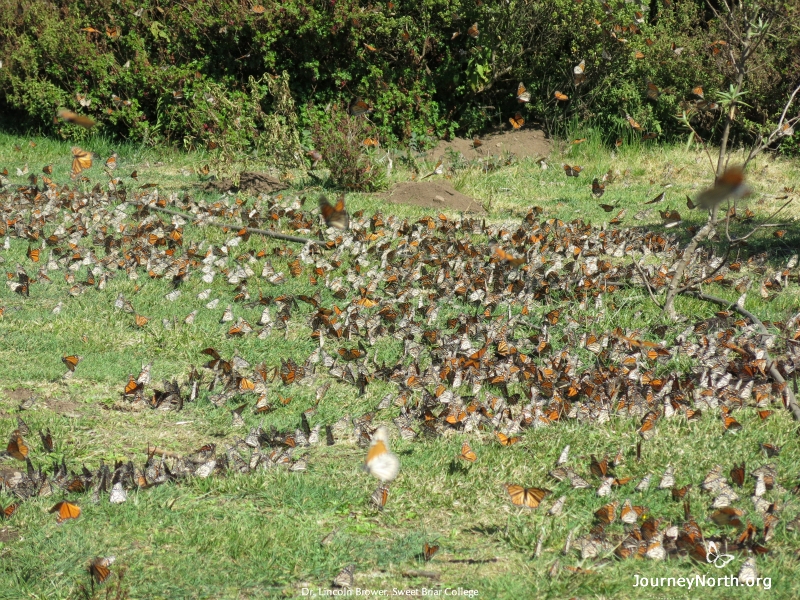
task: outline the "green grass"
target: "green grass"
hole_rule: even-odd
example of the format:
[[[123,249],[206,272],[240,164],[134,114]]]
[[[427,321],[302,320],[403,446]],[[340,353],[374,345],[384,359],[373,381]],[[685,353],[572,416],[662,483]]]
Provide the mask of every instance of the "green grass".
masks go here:
[[[576,538],[590,530],[593,512],[611,500],[629,498],[652,514],[680,523],[684,508],[656,485],[667,464],[674,465],[677,485],[693,484],[692,503],[703,531],[709,536],[723,531],[706,518],[710,497],[700,493],[700,482],[713,465],[775,463],[781,486],[790,490],[797,484],[800,457],[794,421],[777,406],[775,415],[762,422],[751,407],[735,413],[744,428],[738,435],[724,434],[719,416],[709,413],[691,424],[681,417],[659,422],[657,437],[644,445],[643,461],[635,461],[638,421],[616,416],[603,426],[565,422],[543,429],[525,430],[521,444],[499,447],[491,432],[449,433],[434,440],[401,441],[393,432],[393,446],[403,465],[385,510],[379,513],[368,501],[376,482],[360,468],[365,452],[344,436],[335,446],[310,448],[308,472],[291,474],[281,470],[189,480],[131,493],[126,504],[91,503],[91,494],[69,496],[84,509],[81,518],[58,525],[47,511],[61,496],[26,501],[0,531],[0,598],[77,598],[89,581],[86,566],[94,556],[117,556],[113,567],[131,598],[224,598],[301,597],[301,587],[325,588],[345,565],[356,564],[356,586],[374,589],[434,587],[477,589],[481,598],[616,598],[665,597],[758,598],[766,592],[754,588],[634,589],[634,577],[677,577],[738,574],[744,554],[720,571],[686,558],[657,561],[581,560],[573,549],[566,557],[561,550],[572,531]],[[74,299],[66,293],[69,286],[56,270],[51,286],[36,285],[30,299],[21,298],[4,285],[0,290],[0,432],[11,433],[20,415],[30,426],[31,460],[44,467],[64,456],[72,469],[129,459],[142,466],[148,444],[183,454],[213,440],[220,449],[244,436],[247,429],[232,429],[229,410],[212,406],[206,395],[180,412],[127,412],[119,397],[129,376],[151,361],[153,382],[185,377],[191,366],[206,362],[202,349],[212,346],[227,358],[237,353],[253,364],[276,365],[290,356],[301,363],[316,347],[306,322],[312,307],[299,303],[286,336],[276,329],[265,342],[254,337],[228,338],[218,320],[228,302],[236,314],[255,324],[262,310],[231,302],[230,286],[220,277],[205,285],[195,272],[173,304],[163,299],[172,286],[141,273],[137,281],[118,276],[102,291],[91,289]],[[585,219],[599,226],[617,213],[605,213],[590,195],[590,181],[611,169],[620,173],[601,200],[629,210],[623,225],[661,229],[657,209],[652,218],[636,222],[632,215],[669,183],[668,199],[654,208],[677,208],[688,222],[700,223],[701,215],[686,211],[684,193],[694,194],[710,180],[706,156],[686,149],[628,144],[614,155],[599,146],[591,131],[583,145],[555,144],[546,169],[524,159],[485,175],[476,165],[451,174],[455,188],[480,200],[489,209],[488,221],[518,224],[533,204],[544,207],[542,218]],[[212,162],[212,171],[234,170],[236,165],[214,165],[212,157],[120,145],[120,174],[139,169],[139,183],[156,182],[162,195],[185,190],[202,199],[197,175],[181,173]],[[797,598],[798,532],[785,529],[800,509],[795,495],[768,493],[783,506],[769,554],[758,559],[759,575],[772,578],[771,598]],[[595,318],[588,330],[600,334],[616,327],[641,329],[646,339],[660,339],[650,329],[664,322],[644,289],[630,288],[605,298],[605,313],[561,303],[575,319]],[[570,464],[589,481],[589,456],[625,452],[626,462],[616,472],[635,479],[604,499],[547,477],[564,445],[571,444]],[[53,180],[68,182],[69,144],[38,139],[33,149],[22,139],[0,136],[0,168],[8,166],[12,183],[24,183],[14,170],[27,163],[31,173],[53,163]],[[800,183],[798,162],[762,158],[750,172],[757,220],[779,205],[783,189]],[[293,399],[265,416],[243,412],[247,427],[299,427],[299,413],[315,404],[315,387],[330,379],[322,368],[318,378],[301,386],[270,385],[270,395]],[[311,422],[329,423],[369,411],[396,385],[375,382],[361,398],[353,387],[334,381]],[[752,289],[745,305],[764,320],[783,321],[797,312],[800,304],[796,279],[767,303]],[[768,251],[768,268],[781,268],[798,247],[798,227],[790,224],[783,239],[758,233],[748,252]],[[305,275],[275,287],[260,278],[261,260],[248,288],[251,295],[312,294],[318,288],[326,305],[333,299],[329,290],[311,285]],[[508,483],[546,487],[554,492],[536,512],[513,508],[503,486]],[[418,219],[429,211],[387,204],[373,196],[354,194],[347,197],[348,208]],[[668,343],[689,324],[712,316],[718,308],[690,298],[679,298],[678,310],[689,322],[668,328]],[[3,267],[10,273],[19,262],[33,274],[25,240],[11,238]],[[185,238],[218,245],[233,235],[215,228],[186,227]],[[141,330],[133,326],[133,316],[113,308],[120,292],[151,322]],[[378,343],[378,362],[397,359],[403,348],[397,340],[384,339]],[[254,236],[235,251],[282,248],[283,243]],[[61,355],[84,355],[71,381],[64,382]],[[467,438],[480,458],[470,466],[457,465],[455,458]],[[35,432],[50,428],[56,445],[54,455],[44,455]],[[320,191],[298,173],[286,197]],[[24,387],[40,397],[32,409],[20,413],[16,396]],[[594,572],[577,575],[563,569],[552,579],[548,574],[555,561]],[[419,559],[424,542],[436,542],[441,548],[430,564]],[[195,295],[209,287],[220,304],[207,311]],[[562,493],[568,497],[562,516],[548,516],[546,510]],[[782,446],[781,455],[767,460],[758,448],[763,441]],[[660,369],[687,371],[692,361],[678,355]],[[536,333],[541,316],[553,307],[536,304],[532,311],[530,333]],[[649,492],[637,493],[632,487],[647,472],[655,475]],[[585,167],[578,179],[564,177],[561,162]],[[761,524],[744,492],[738,504],[757,525]],[[114,149],[98,139],[86,146],[104,157]],[[377,414],[376,421],[389,424],[399,411],[395,406]],[[442,305],[439,324],[466,308]],[[708,291],[735,300],[739,293],[710,285]],[[270,257],[275,268],[288,273],[286,258]],[[182,320],[194,308],[201,310],[192,327]],[[409,178],[397,159],[393,180]],[[7,457],[0,464],[2,470],[21,465]],[[177,323],[173,330],[163,330],[162,318]],[[572,345],[555,335],[555,349]],[[13,497],[0,491],[0,503],[5,507]],[[534,558],[538,538],[544,539],[541,556]],[[792,205],[785,218],[796,219],[800,212]],[[590,352],[576,349],[585,361],[594,360]],[[58,301],[64,302],[60,315],[51,314]],[[335,530],[330,544],[319,542]],[[95,166],[89,176],[102,181]],[[620,534],[618,522],[608,530]]]

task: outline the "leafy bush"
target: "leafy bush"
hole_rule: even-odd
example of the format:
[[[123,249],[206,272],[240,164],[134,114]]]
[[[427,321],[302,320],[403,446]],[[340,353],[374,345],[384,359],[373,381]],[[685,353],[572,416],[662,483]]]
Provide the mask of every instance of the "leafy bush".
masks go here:
[[[385,171],[373,158],[373,153],[367,149],[376,147],[379,143],[377,129],[363,115],[356,117],[350,115],[347,110],[334,104],[312,123],[311,134],[314,145],[321,154],[330,171],[330,177],[334,185],[356,191],[373,191],[384,187],[386,180]]]
[[[355,0],[265,0],[263,13],[237,0],[163,4],[156,0],[29,0],[24,5],[0,0],[0,117],[5,125],[80,138],[86,132],[52,119],[60,106],[94,117],[102,124],[100,130],[119,137],[188,147],[223,145],[230,151],[271,151],[276,139],[281,139],[280,161],[297,162],[298,146],[286,127],[310,127],[318,107],[362,97],[375,108],[371,118],[385,142],[429,139],[504,125],[516,111],[556,132],[572,118],[595,121],[611,140],[627,127],[626,112],[647,129],[667,137],[686,135],[674,117],[694,86],[703,85],[708,99],[727,86],[729,56],[714,44],[724,32],[702,0],[658,0],[645,5],[544,0],[532,1],[430,0],[368,4]],[[774,120],[792,82],[800,79],[800,36],[795,26],[800,10],[797,4],[766,0],[760,4],[780,14],[770,38],[759,50],[748,86],[748,111],[742,115],[740,133]],[[273,83],[284,72],[299,114],[287,109],[285,93],[279,109]],[[697,115],[699,131],[713,135],[716,116],[710,112]],[[522,105],[514,98],[519,80],[531,91],[530,103]],[[585,59],[586,80],[576,87],[572,68]],[[658,97],[646,96],[648,81],[660,89]],[[555,90],[570,96],[567,102],[555,100]],[[467,32],[477,22],[478,36]]]

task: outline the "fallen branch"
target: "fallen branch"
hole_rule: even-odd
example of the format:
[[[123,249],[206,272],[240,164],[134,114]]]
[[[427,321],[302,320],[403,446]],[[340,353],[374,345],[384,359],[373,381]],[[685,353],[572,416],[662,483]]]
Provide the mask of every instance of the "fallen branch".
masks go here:
[[[315,244],[324,247],[324,245],[313,239],[279,233],[274,231],[248,227],[244,227],[233,224],[221,223],[213,221],[207,221],[208,224],[217,227],[226,229],[241,230],[243,229],[249,232],[287,241],[304,244],[309,243]],[[164,208],[147,204],[134,204],[134,206],[141,207],[183,217],[189,220],[197,220],[199,217],[191,215],[172,209]]]
[[[696,298],[714,303],[727,308],[733,310],[751,321],[759,330],[764,335],[770,335],[763,323],[759,318],[736,303],[720,298],[699,292],[693,291],[686,292]],[[800,421],[800,406],[798,406],[793,392],[788,384],[779,371],[775,362],[769,354],[766,348],[764,348],[765,357],[768,364],[769,373],[776,382],[783,385],[785,394],[786,406],[791,412],[796,421]]]

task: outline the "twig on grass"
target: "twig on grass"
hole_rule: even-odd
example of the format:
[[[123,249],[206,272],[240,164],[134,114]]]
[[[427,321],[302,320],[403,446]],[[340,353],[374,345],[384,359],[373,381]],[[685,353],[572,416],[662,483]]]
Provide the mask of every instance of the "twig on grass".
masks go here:
[[[287,241],[304,244],[309,243],[315,244],[321,247],[325,246],[318,241],[308,238],[279,233],[274,231],[236,225],[235,224],[221,223],[213,221],[207,221],[207,224],[221,228],[237,230],[245,230],[249,232]],[[147,204],[134,204],[134,206],[141,207],[151,210],[154,210],[182,217],[193,221],[199,218],[197,216],[191,215],[175,210]]]

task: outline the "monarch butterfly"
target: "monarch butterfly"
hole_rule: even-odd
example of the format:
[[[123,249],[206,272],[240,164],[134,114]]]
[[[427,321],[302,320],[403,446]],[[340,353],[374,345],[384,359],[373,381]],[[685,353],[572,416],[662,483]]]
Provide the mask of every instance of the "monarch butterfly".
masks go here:
[[[655,132],[648,132],[644,134],[643,133],[642,140],[646,141],[649,140],[654,139],[659,135]]]
[[[73,123],[86,129],[91,129],[96,123],[93,119],[76,113],[66,109],[62,109],[57,112],[59,117],[65,121]]]
[[[467,34],[474,39],[478,37],[479,35],[479,30],[477,25],[477,21],[467,30]]]
[[[645,54],[643,52],[639,51],[635,51],[634,55],[635,59],[643,59],[645,58]]]
[[[515,444],[521,441],[521,438],[517,436],[510,437],[503,433],[499,432],[494,432],[499,442],[504,446],[510,446]]]
[[[623,142],[622,138],[617,138],[615,142],[615,147],[619,148],[620,147],[622,146]]]
[[[604,210],[606,212],[610,212],[614,210],[619,205],[602,204],[597,205]]]
[[[327,227],[333,227],[342,230],[347,230],[349,227],[349,215],[345,209],[344,198],[344,194],[339,196],[335,206],[332,206],[324,195],[319,196],[319,204],[320,210]]]
[[[439,550],[439,545],[432,545],[426,542],[423,547],[423,560],[426,562],[430,561],[433,557]]]
[[[608,459],[604,458],[602,461],[598,461],[592,453],[591,458],[590,469],[593,474],[597,477],[602,479],[608,476],[609,467],[608,466]]]
[[[635,131],[639,131],[639,132],[643,131],[643,129],[640,124],[636,121],[627,113],[626,114],[626,119],[630,125]]]
[[[464,441],[461,448],[461,452],[459,456],[460,459],[465,460],[469,462],[475,462],[477,459],[477,454],[473,450],[468,442]]]
[[[525,124],[525,120],[521,114],[521,113],[517,112],[514,117],[509,118],[509,122],[511,123],[513,129],[519,129]]]
[[[8,506],[4,508],[0,507],[0,515],[5,519],[10,519],[19,507],[19,503],[13,503],[8,505]]]
[[[646,90],[647,98],[651,100],[657,100],[661,94],[661,90],[652,82],[648,81],[647,83]]]
[[[473,145],[473,148],[477,148],[483,145],[483,142],[478,137],[474,137],[472,141]]]
[[[58,513],[57,522],[61,523],[69,519],[77,519],[81,513],[80,507],[67,501],[61,501],[52,507],[49,511],[51,513]]]
[[[518,85],[516,97],[518,102],[522,103],[526,103],[530,102],[531,96],[530,92],[527,90],[521,81]]]
[[[544,497],[552,493],[550,490],[539,488],[526,488],[520,485],[509,484],[505,486],[511,498],[512,503],[517,506],[528,508],[537,508]]]
[[[525,262],[525,257],[518,258],[513,255],[506,252],[498,246],[494,246],[494,258],[499,261],[506,261],[511,265],[515,267],[519,266]]]
[[[353,348],[355,349],[339,348],[337,352],[345,361],[350,361],[365,357],[366,353],[363,349]]]
[[[432,172],[422,177],[423,180],[433,175],[439,175],[443,174],[444,170],[443,165],[443,159],[439,158]]]
[[[140,315],[136,314],[135,317],[134,321],[136,326],[140,328],[143,327],[149,322],[149,318],[142,315]]]
[[[619,505],[619,501],[615,501],[605,505],[593,513],[594,515],[600,523],[607,525],[613,523],[616,519],[616,512]]]
[[[671,490],[671,495],[673,500],[676,501],[682,500],[691,489],[691,483],[681,488],[673,487]]]
[[[377,507],[382,510],[385,506],[388,500],[389,494],[389,490],[388,486],[382,486],[377,487],[371,496],[371,500],[373,504]]]
[[[552,326],[558,324],[560,317],[560,313],[561,313],[560,309],[554,309],[546,314],[545,317]]]
[[[555,91],[554,94],[555,99],[559,101],[565,101],[569,100],[569,97],[565,94],[559,91]]]
[[[352,588],[354,579],[353,578],[355,569],[355,565],[351,564],[341,570],[333,580],[333,586],[339,588]]]
[[[367,138],[362,141],[364,146],[369,147],[377,147],[381,144],[379,144],[379,140],[376,138]]]
[[[23,438],[19,430],[17,430],[12,433],[7,446],[7,453],[14,458],[21,461],[25,461],[29,451],[29,449],[25,443]]]
[[[787,232],[786,230],[777,230],[773,232],[773,236],[780,239],[784,237]]]
[[[582,167],[576,165],[572,166],[565,164],[563,166],[565,173],[568,177],[578,177],[581,171],[582,171]]]
[[[745,463],[743,462],[739,465],[735,465],[730,471],[730,475],[731,479],[738,487],[742,487],[744,483],[745,471]]]
[[[95,557],[90,563],[88,569],[91,576],[99,585],[105,582],[111,574],[109,567],[114,561],[116,557]]]
[[[585,72],[585,60],[581,60],[579,64],[573,68],[573,75],[574,85],[577,87],[586,80]]]
[[[67,367],[70,371],[74,372],[77,365],[83,358],[82,356],[74,355],[68,356],[62,356],[62,361]]]
[[[251,11],[256,14],[262,14],[266,11],[265,10],[264,6],[260,5],[255,5],[251,7]]]
[[[737,433],[742,429],[742,425],[733,417],[727,414],[723,415],[723,422],[725,431],[733,433]]]
[[[373,112],[373,109],[365,102],[360,98],[355,98],[350,104],[348,109],[349,114],[356,117]]]
[[[371,439],[368,453],[365,462],[365,467],[368,472],[379,479],[384,482],[389,482],[395,479],[399,473],[400,463],[399,458],[389,450],[388,441],[388,429],[382,425],[376,430]]]
[[[282,361],[281,369],[280,369],[279,374],[284,385],[289,385],[301,379],[305,376],[305,368],[298,366],[291,358],[287,361]]]
[[[118,154],[114,153],[104,162],[106,170],[112,171],[117,168],[117,158]]]
[[[53,166],[51,165],[46,165],[42,170],[44,174],[49,175],[51,175],[53,172]]]
[[[620,511],[620,519],[623,523],[632,524],[638,520],[647,509],[643,506],[633,506],[630,499],[626,499]]]
[[[29,245],[28,249],[26,253],[27,258],[34,262],[39,262],[40,258],[40,248],[35,248]]]
[[[71,177],[74,181],[82,171],[91,167],[92,165],[92,156],[90,152],[82,150],[82,149],[76,146],[71,149],[73,155],[73,159],[71,171]]]
[[[54,444],[50,430],[48,429],[46,434],[41,431],[39,433],[44,449],[47,453],[53,452],[54,448]]]

